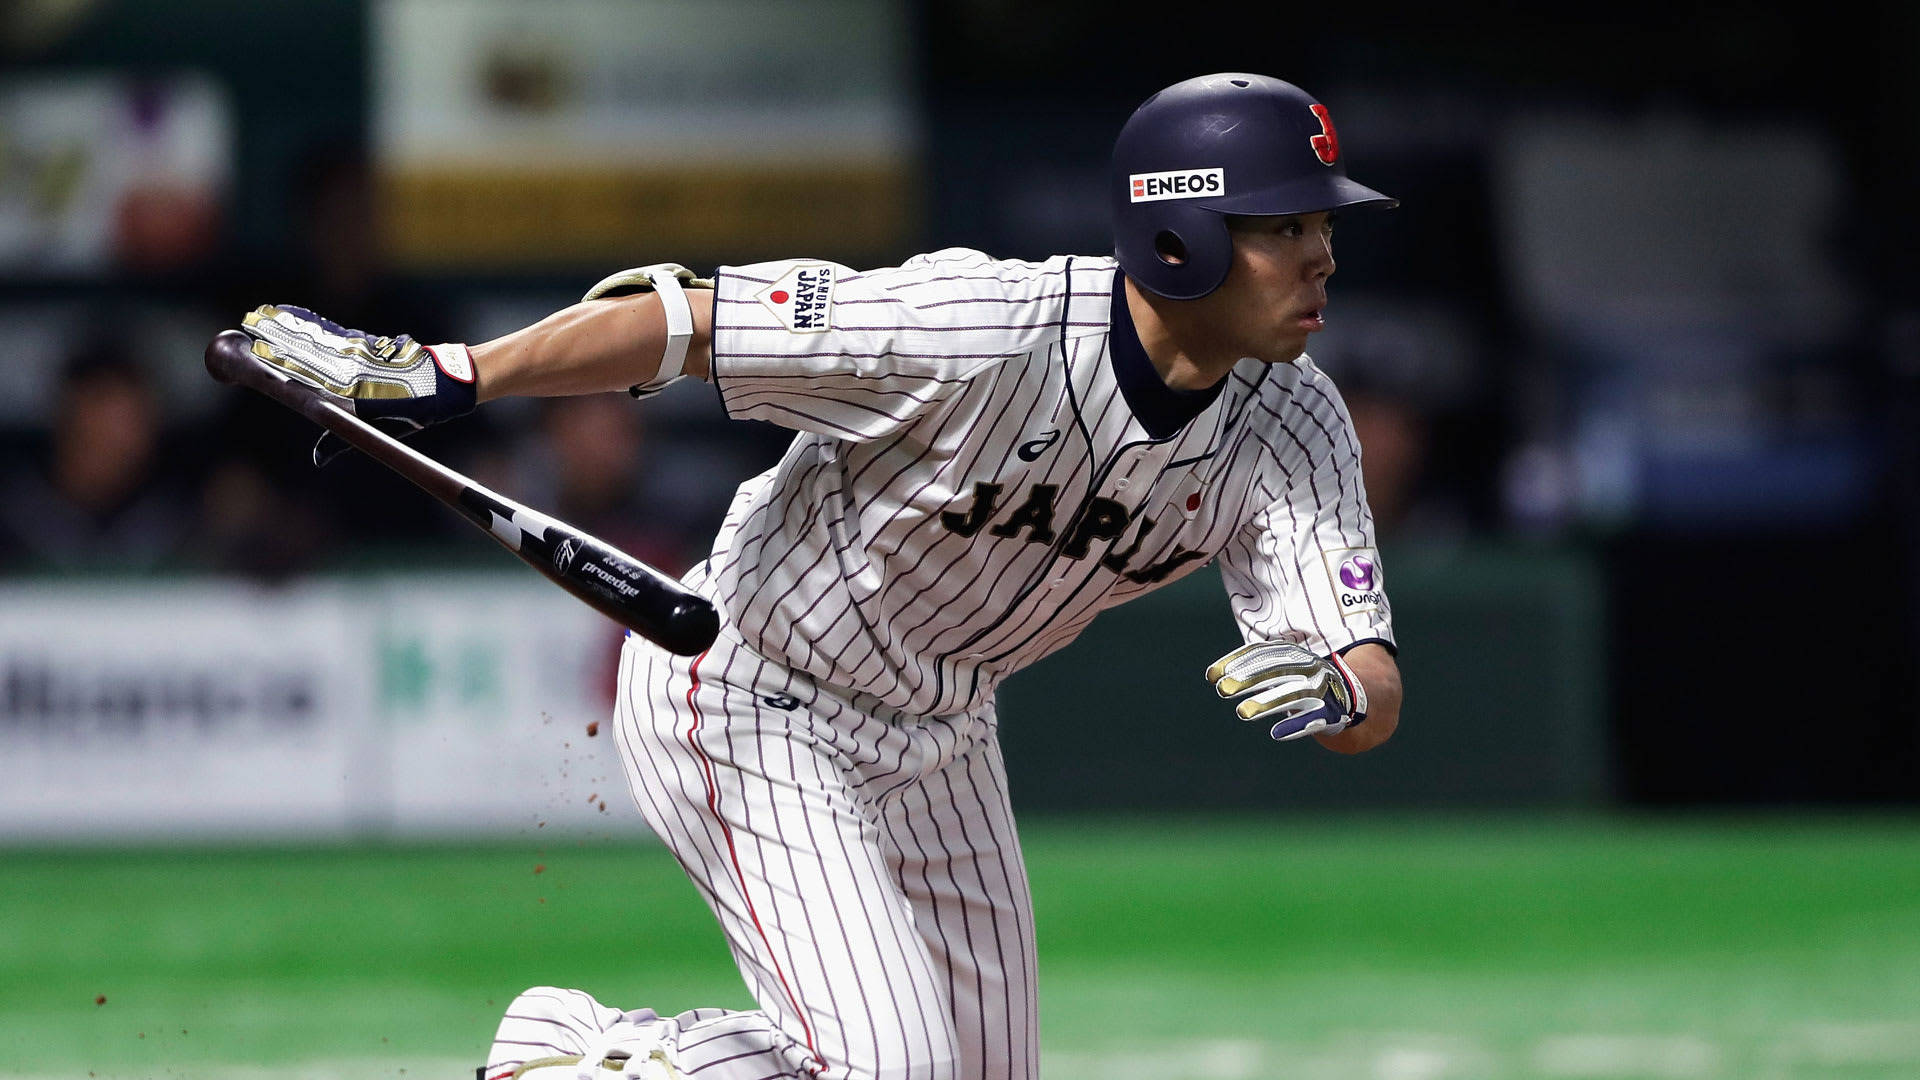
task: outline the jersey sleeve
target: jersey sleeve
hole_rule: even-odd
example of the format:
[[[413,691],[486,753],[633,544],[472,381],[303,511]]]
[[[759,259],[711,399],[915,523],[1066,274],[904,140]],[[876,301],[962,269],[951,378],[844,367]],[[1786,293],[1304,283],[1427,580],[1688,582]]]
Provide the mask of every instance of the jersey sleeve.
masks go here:
[[[721,268],[716,276],[712,376],[728,414],[851,441],[880,439],[908,427],[957,395],[967,383],[1006,359],[1037,349],[1062,336],[1066,289],[1064,260],[1036,263],[994,260],[979,252],[949,248],[891,268],[861,271],[824,261],[797,259]]]
[[[1233,614],[1245,642],[1288,639],[1324,655],[1372,641],[1397,651],[1381,563],[1361,475],[1360,450],[1347,411],[1330,381],[1316,371],[1299,385],[1270,437],[1277,456],[1282,490],[1242,529],[1221,553],[1220,563]]]

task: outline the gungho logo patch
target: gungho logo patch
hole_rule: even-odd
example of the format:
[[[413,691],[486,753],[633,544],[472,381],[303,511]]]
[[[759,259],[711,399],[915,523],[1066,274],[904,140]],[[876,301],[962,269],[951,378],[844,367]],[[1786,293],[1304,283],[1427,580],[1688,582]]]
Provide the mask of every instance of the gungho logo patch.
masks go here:
[[[1325,561],[1333,589],[1344,616],[1362,612],[1379,610],[1383,605],[1383,591],[1378,554],[1374,548],[1341,549],[1326,553]]]
[[[758,294],[759,301],[771,311],[791,333],[819,333],[830,329],[831,309],[836,267],[822,263],[804,263],[793,266]]]

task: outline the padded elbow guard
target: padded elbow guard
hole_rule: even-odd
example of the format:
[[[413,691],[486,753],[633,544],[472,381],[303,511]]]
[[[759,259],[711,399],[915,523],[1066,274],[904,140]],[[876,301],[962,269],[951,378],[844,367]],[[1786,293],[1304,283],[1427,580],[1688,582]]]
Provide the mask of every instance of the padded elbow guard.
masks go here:
[[[667,341],[659,369],[648,382],[631,387],[629,392],[637,398],[657,393],[683,376],[685,358],[693,333],[692,311],[684,292],[684,286],[713,289],[713,280],[699,278],[689,269],[674,263],[660,263],[621,271],[602,279],[583,295],[583,301],[650,291],[659,294],[667,327]]]

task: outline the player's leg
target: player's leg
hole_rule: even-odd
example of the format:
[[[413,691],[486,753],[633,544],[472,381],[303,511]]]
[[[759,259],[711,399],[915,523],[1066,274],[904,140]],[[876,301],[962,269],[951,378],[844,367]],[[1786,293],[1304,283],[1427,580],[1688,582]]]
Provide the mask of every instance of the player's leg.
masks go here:
[[[521,993],[509,1005],[496,1031],[488,1065],[479,1072],[479,1080],[500,1080],[572,1077],[583,1058],[603,1060],[609,1055],[630,1060],[633,1074],[673,1080],[672,1073],[657,1059],[642,1073],[658,1044],[661,1021],[651,1010],[621,1011],[603,1005],[584,991],[539,985]]]
[[[680,1072],[709,1080],[757,1080],[773,1076],[953,1080],[958,1052],[948,1003],[909,904],[883,854],[878,814],[861,789],[860,763],[876,756],[901,761],[930,759],[925,735],[866,720],[852,736],[843,706],[724,635],[713,650],[694,661],[669,657],[639,642],[624,655],[617,733],[642,813],[680,861],[718,918],[759,1011],[706,1011],[670,1019],[669,1055]]]
[[[883,801],[883,833],[888,856],[916,912],[918,926],[950,998],[961,1052],[960,1080],[1034,1080],[1039,1071],[1036,959],[1030,891],[1009,802],[1004,766],[993,725],[985,718],[975,721],[970,744],[950,762],[921,782],[904,786]]]
[[[489,1080],[510,1076],[515,1068],[527,1062],[582,1054],[592,1037],[622,1018],[620,1011],[606,1007],[583,991],[538,985],[522,993],[510,1003],[498,1027],[484,1076]]]

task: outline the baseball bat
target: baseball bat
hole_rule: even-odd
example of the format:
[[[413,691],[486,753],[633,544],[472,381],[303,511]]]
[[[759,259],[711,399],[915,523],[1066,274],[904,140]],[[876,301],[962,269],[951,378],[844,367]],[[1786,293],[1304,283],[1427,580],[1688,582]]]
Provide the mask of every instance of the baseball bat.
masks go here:
[[[606,543],[492,491],[415,450],[344,409],[333,396],[294,379],[254,356],[251,337],[235,329],[219,333],[205,349],[205,366],[216,381],[245,386],[306,417],[453,508],[539,572],[592,607],[645,638],[679,655],[697,655],[711,646],[718,632],[718,615],[712,604],[665,574]]]

